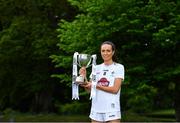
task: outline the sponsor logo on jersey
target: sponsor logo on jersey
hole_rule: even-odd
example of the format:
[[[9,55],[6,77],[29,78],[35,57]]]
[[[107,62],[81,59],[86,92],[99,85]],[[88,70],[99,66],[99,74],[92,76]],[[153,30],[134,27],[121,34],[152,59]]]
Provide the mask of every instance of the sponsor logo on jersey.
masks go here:
[[[104,77],[102,78],[98,81],[99,86],[100,85],[105,86],[109,86],[109,84],[110,82]]]

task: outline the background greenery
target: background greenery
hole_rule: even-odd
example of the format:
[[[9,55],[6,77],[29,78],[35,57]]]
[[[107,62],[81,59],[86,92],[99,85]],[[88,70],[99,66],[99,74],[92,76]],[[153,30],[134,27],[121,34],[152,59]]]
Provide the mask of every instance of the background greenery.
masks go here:
[[[168,0],[75,0],[15,0],[0,0],[0,69],[0,108],[1,116],[6,116],[12,112],[16,114],[21,113],[39,114],[44,113],[53,113],[65,116],[77,114],[88,116],[90,106],[89,95],[81,88],[80,101],[71,101],[71,82],[72,56],[75,51],[98,55],[97,64],[102,62],[99,51],[99,47],[102,42],[109,39],[115,43],[119,60],[125,67],[125,80],[122,86],[121,97],[122,112],[125,112],[129,115],[124,115],[124,121],[129,121],[126,116],[136,113],[143,115],[149,113],[149,114],[155,110],[173,109],[174,113],[170,113],[176,116],[176,121],[180,121],[180,101],[179,96],[180,88],[178,83],[180,70],[179,61],[180,51],[179,42],[180,38],[179,34],[180,24],[180,2],[177,0],[172,1]],[[149,121],[146,117],[143,121]],[[134,117],[131,121],[135,120]]]

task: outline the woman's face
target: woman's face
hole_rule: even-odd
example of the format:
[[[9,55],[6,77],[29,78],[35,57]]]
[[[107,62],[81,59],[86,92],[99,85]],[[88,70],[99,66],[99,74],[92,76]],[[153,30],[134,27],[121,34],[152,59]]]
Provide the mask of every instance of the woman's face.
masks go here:
[[[112,46],[108,44],[103,44],[101,47],[101,54],[102,58],[104,61],[108,61],[112,60],[112,55],[113,57],[114,51],[112,50]]]

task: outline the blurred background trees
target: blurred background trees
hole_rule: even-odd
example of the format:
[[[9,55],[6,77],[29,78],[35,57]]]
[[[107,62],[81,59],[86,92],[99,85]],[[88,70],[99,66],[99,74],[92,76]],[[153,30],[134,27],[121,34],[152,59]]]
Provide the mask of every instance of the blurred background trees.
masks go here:
[[[55,100],[54,97],[56,95],[60,95],[55,93],[56,87],[54,86],[59,86],[57,80],[50,77],[51,74],[57,71],[54,67],[49,56],[52,54],[58,54],[58,49],[56,45],[58,40],[56,30],[59,19],[63,18],[69,20],[73,18],[75,13],[75,9],[69,5],[66,0],[45,0],[47,1],[39,0],[24,0],[20,1],[8,0],[0,0],[0,65],[1,63],[0,72],[0,109],[11,108],[17,110],[23,111],[42,112],[46,112],[53,111],[53,104]]]
[[[148,112],[157,109],[176,108],[177,120],[179,120],[180,103],[179,96],[179,79],[180,68],[179,64],[180,49],[179,44],[180,36],[178,35],[180,27],[180,13],[179,15],[180,2],[165,0],[160,1],[150,0],[145,1],[139,0],[83,0],[44,0],[46,1],[36,0],[26,1],[0,0],[0,61],[1,65],[0,70],[0,109],[3,110],[10,107],[10,108],[21,111],[46,112],[64,112],[74,109],[68,103],[77,103],[71,100],[71,82],[72,56],[75,51],[82,53],[98,54],[97,64],[102,62],[100,55],[99,47],[102,42],[106,40],[110,40],[115,43],[118,54],[119,62],[123,64],[126,69],[125,80],[122,87],[121,103],[123,111],[130,110],[140,113]],[[75,104],[80,107],[84,105],[86,112],[89,107],[88,95],[82,89],[79,103]],[[79,109],[83,113],[85,112]]]
[[[57,43],[61,52],[58,56],[53,56],[54,60],[57,64],[57,66],[62,67],[68,71],[63,75],[58,75],[56,76],[62,79],[67,78],[67,75],[71,74],[70,68],[66,64],[72,64],[72,56],[75,51],[92,54],[96,53],[99,57],[97,62],[101,62],[99,51],[99,47],[102,42],[106,40],[112,40],[117,46],[119,62],[125,65],[126,71],[126,77],[122,91],[122,109],[125,110],[129,109],[141,113],[150,111],[159,108],[169,108],[178,107],[179,103],[178,99],[175,99],[179,93],[179,88],[177,83],[179,79],[179,75],[180,71],[178,62],[179,58],[179,38],[178,34],[179,30],[178,28],[180,24],[178,10],[180,3],[175,1],[174,2],[163,0],[165,1],[161,1],[121,0],[122,1],[114,0],[103,0],[95,1],[85,0],[87,1],[70,0],[71,4],[76,6],[79,8],[80,12],[72,22],[61,20],[59,29],[58,29],[60,41]],[[65,82],[68,84],[71,78]],[[178,112],[180,108],[176,108],[176,112]]]

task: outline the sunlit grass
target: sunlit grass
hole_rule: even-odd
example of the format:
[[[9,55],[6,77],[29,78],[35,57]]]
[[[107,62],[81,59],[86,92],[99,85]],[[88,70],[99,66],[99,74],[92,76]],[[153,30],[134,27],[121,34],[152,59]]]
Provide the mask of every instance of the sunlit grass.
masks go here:
[[[166,110],[160,110],[152,112],[151,114],[156,115],[174,115],[175,114],[175,110],[173,109],[168,109]]]

